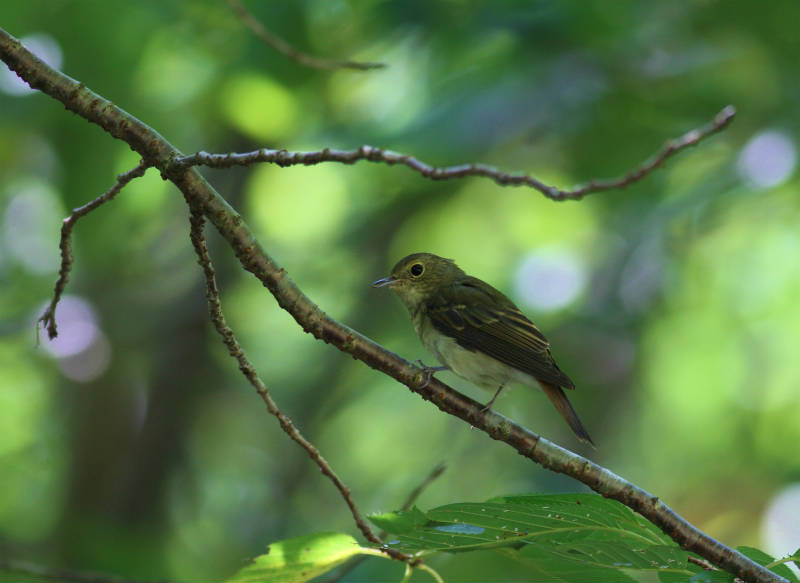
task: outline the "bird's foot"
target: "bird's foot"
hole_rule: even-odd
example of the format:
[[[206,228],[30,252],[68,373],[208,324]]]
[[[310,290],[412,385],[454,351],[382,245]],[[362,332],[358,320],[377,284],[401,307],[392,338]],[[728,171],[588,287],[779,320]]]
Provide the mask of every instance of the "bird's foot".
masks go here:
[[[489,410],[501,392],[504,387],[504,384],[499,387],[494,395],[490,400],[490,401],[486,403],[480,411],[482,413],[484,413]]]
[[[425,383],[419,388],[421,389],[427,387],[436,372],[448,370],[448,367],[444,366],[435,366],[431,367],[427,366],[419,359],[414,362],[421,367],[426,376]]]

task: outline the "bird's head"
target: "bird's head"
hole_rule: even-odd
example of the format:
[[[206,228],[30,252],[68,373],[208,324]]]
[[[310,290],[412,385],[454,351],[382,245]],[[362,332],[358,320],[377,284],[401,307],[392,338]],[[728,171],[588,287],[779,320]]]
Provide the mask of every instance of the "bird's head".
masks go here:
[[[435,294],[443,286],[449,285],[457,278],[465,274],[452,260],[428,253],[416,253],[407,256],[400,260],[393,268],[389,276],[378,280],[372,283],[372,287],[390,287],[410,309],[415,307]]]

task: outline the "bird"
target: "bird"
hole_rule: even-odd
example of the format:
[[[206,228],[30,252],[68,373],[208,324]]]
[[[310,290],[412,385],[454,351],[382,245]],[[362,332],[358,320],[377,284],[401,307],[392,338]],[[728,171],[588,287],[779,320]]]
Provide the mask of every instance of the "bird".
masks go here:
[[[482,410],[487,411],[507,384],[514,382],[542,390],[579,439],[594,447],[594,443],[564,392],[575,388],[574,383],[557,365],[552,356],[549,341],[507,296],[480,279],[468,275],[451,260],[429,253],[413,253],[397,262],[389,275],[372,283],[375,288],[387,287],[394,291],[408,310],[415,330],[424,346],[443,366],[425,368],[429,375],[440,370],[449,370],[483,389],[496,392]]]

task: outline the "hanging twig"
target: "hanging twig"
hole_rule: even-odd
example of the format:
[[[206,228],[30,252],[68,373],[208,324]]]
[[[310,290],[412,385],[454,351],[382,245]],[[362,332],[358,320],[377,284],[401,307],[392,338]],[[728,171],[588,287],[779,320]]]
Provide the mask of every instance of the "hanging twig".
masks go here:
[[[240,19],[253,33],[274,49],[287,57],[304,66],[315,69],[326,70],[344,69],[365,70],[384,68],[386,64],[374,62],[360,62],[344,60],[331,60],[314,57],[298,50],[281,38],[270,31],[249,12],[239,0],[228,0],[229,4]]]
[[[373,532],[360,513],[351,496],[350,490],[341,480],[315,446],[305,438],[294,425],[289,417],[282,412],[272,398],[267,387],[260,378],[246,356],[222,314],[219,293],[216,283],[216,274],[211,262],[203,232],[205,217],[193,207],[190,216],[190,238],[203,271],[206,283],[206,294],[210,318],[232,357],[237,361],[240,370],[255,389],[266,405],[269,413],[275,416],[284,432],[304,449],[317,465],[322,473],[329,478],[342,496],[350,510],[356,524],[367,540],[379,546],[382,551],[393,558],[407,562],[414,563],[413,557],[384,545],[382,540]]]
[[[61,262],[59,273],[54,289],[54,293],[50,303],[37,322],[37,345],[40,324],[45,326],[51,340],[57,336],[57,328],[55,314],[57,305],[61,298],[68,281],[73,261],[71,235],[73,228],[79,219],[115,197],[131,180],[143,176],[149,166],[143,159],[137,166],[124,173],[120,174],[112,187],[92,201],[72,211],[70,215],[63,221],[60,238]]]

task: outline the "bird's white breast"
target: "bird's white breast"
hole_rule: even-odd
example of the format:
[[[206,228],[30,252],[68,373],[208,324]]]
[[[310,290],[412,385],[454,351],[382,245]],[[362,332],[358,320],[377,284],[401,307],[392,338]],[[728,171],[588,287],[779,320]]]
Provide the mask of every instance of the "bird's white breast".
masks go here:
[[[495,391],[501,386],[511,381],[517,381],[532,387],[538,387],[538,382],[528,375],[489,356],[478,351],[470,351],[459,345],[456,340],[437,331],[427,317],[416,317],[414,321],[414,326],[426,349],[433,353],[439,361],[457,375],[486,390]]]

